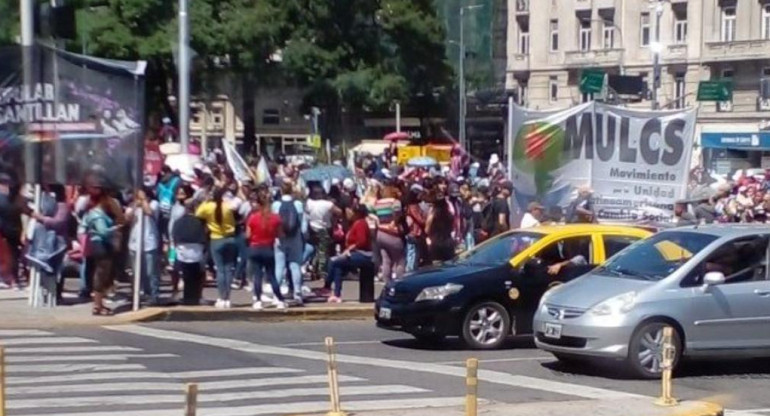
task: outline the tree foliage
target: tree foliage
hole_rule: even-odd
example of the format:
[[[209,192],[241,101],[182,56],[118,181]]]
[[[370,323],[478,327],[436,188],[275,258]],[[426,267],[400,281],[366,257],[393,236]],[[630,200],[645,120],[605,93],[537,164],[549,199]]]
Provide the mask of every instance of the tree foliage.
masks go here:
[[[19,17],[19,7],[18,0],[0,0],[0,46],[14,43],[18,35]]]

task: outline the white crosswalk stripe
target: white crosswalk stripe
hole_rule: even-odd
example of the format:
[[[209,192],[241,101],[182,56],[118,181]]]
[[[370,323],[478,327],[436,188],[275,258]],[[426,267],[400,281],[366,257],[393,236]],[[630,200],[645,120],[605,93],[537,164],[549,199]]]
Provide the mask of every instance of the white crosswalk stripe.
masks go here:
[[[184,402],[184,385],[188,382],[199,383],[198,414],[206,416],[284,415],[328,410],[328,375],[322,370],[308,371],[298,368],[261,366],[228,368],[199,368],[196,362],[186,363],[188,371],[166,372],[148,368],[166,360],[185,360],[178,350],[149,352],[133,346],[103,345],[98,340],[34,330],[0,330],[0,343],[6,347],[6,406],[14,415],[25,416],[166,416],[177,415]],[[340,374],[338,378],[347,409],[354,411],[445,406],[462,403],[459,399],[448,397],[431,397],[431,391],[421,387],[405,385],[380,385],[363,378]]]

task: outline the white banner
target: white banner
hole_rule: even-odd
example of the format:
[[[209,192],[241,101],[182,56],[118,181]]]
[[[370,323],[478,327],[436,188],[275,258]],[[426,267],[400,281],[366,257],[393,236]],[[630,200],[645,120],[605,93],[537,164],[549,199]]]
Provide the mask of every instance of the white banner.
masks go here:
[[[249,168],[246,163],[231,143],[223,139],[222,143],[227,162],[237,181],[242,182],[254,179]]]
[[[566,208],[575,196],[577,187],[588,186],[594,190],[593,200],[599,220],[630,221],[671,221],[675,201],[685,197],[695,128],[696,114],[695,109],[679,111],[641,111],[592,102],[561,111],[533,111],[519,107],[515,108],[513,119],[514,138],[512,176],[518,212],[523,212],[529,202],[538,201],[547,207],[556,206]]]

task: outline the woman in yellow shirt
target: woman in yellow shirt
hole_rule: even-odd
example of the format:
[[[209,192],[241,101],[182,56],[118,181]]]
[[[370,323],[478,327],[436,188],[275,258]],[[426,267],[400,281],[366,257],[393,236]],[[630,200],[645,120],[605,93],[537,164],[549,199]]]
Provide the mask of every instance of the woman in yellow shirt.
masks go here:
[[[218,294],[218,299],[215,304],[215,308],[230,308],[230,294],[234,271],[236,264],[238,251],[235,239],[236,220],[233,212],[229,206],[223,202],[223,197],[226,191],[224,188],[216,188],[211,199],[200,205],[196,212],[196,217],[204,221],[209,232],[210,242],[210,252],[215,265]]]

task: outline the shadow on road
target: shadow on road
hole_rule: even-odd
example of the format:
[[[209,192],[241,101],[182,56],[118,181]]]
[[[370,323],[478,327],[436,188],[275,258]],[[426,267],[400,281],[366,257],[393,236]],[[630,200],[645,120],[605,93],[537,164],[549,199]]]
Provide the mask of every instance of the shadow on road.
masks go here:
[[[413,338],[403,338],[383,341],[382,343],[392,347],[406,349],[432,351],[460,351],[471,350],[458,338],[448,338],[438,343],[428,343],[419,341]],[[534,349],[535,345],[531,336],[517,336],[508,338],[500,350],[525,349]]]
[[[770,379],[770,359],[725,359],[723,360],[686,360],[682,362],[674,373],[674,377],[679,379],[698,378],[750,377],[755,378]],[[636,378],[626,372],[621,362],[603,361],[590,361],[565,363],[555,360],[540,363],[544,368],[564,374],[600,377],[621,380],[631,380]]]

